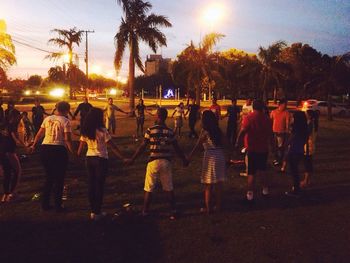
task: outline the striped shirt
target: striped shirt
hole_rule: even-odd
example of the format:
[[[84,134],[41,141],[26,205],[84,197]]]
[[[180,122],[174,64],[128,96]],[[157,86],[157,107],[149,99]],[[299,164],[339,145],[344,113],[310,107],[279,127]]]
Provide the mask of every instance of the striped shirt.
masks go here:
[[[150,162],[154,160],[161,159],[165,159],[170,161],[173,155],[172,152],[172,146],[175,141],[176,141],[175,136],[173,130],[169,128],[164,125],[156,125],[152,127],[151,127],[146,131],[145,136],[145,140],[150,146],[150,156],[149,160]]]

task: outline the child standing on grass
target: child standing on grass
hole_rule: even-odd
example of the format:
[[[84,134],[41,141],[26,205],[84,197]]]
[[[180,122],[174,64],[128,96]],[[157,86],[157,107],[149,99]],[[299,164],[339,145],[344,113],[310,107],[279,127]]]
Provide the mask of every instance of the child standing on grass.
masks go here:
[[[101,211],[103,200],[105,182],[108,171],[108,152],[107,145],[111,146],[112,152],[120,159],[124,159],[116,145],[112,142],[111,137],[104,125],[103,112],[101,109],[93,107],[86,116],[81,128],[81,132],[80,143],[78,151],[78,157],[82,153],[84,146],[87,146],[86,161],[86,167],[88,175],[88,196],[91,210],[90,217],[91,220],[99,220],[106,214]]]
[[[132,157],[128,162],[129,164],[133,163],[138,156],[146,149],[148,144],[150,148],[150,156],[146,172],[144,190],[144,197],[143,216],[148,216],[152,193],[155,188],[157,180],[160,179],[164,191],[167,193],[171,210],[170,219],[175,219],[176,215],[175,200],[173,188],[173,172],[171,163],[172,157],[171,147],[173,148],[183,161],[184,166],[188,166],[188,162],[183,152],[178,144],[173,131],[165,125],[168,113],[165,108],[159,108],[156,115],[157,117],[156,124],[148,129],[145,135],[143,143],[138,148]]]
[[[46,176],[41,199],[42,203],[42,210],[45,211],[51,209],[50,202],[50,197],[53,190],[55,197],[55,206],[56,212],[65,212],[65,209],[62,203],[62,198],[64,183],[68,162],[68,151],[72,154],[74,154],[71,136],[71,123],[67,117],[70,111],[70,104],[64,101],[61,101],[55,105],[57,110],[56,114],[45,118],[34,140],[33,144],[30,148],[32,153],[36,146],[43,136],[44,138],[41,147],[41,158],[44,168]]]
[[[288,151],[287,158],[290,171],[293,178],[293,186],[291,191],[285,193],[288,196],[298,197],[300,194],[300,186],[299,163],[303,160],[304,154],[304,147],[307,141],[308,137],[308,129],[306,116],[304,112],[300,111],[296,111],[293,115],[293,120],[291,134],[288,143]]]
[[[226,177],[225,157],[223,147],[223,136],[218,124],[215,114],[209,110],[203,111],[202,122],[202,131],[198,140],[190,155],[191,158],[201,143],[203,145],[204,153],[202,164],[202,169],[201,182],[204,186],[204,194],[205,208],[200,209],[202,212],[211,213],[213,210],[220,211],[221,205],[223,182],[225,181]],[[213,194],[215,194],[215,206],[213,206]]]
[[[184,104],[182,101],[175,109],[172,115],[173,118],[175,114],[175,121],[174,119],[175,127],[175,134],[178,133],[178,136],[181,137],[181,129],[183,125],[183,118],[185,118],[185,113]]]

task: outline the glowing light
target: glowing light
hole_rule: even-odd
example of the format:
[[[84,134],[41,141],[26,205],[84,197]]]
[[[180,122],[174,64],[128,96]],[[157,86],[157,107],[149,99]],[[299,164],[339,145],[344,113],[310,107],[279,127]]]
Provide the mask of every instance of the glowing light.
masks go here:
[[[31,95],[31,91],[30,90],[26,90],[25,92],[24,90],[24,95],[28,96]]]
[[[56,88],[52,90],[49,93],[50,96],[58,98],[62,98],[64,96],[65,92],[65,90],[61,88]]]
[[[36,95],[40,95],[40,91],[36,91],[35,93]]]
[[[167,92],[167,94],[163,97],[166,99],[173,97],[174,97],[174,93],[172,89],[168,89]]]
[[[117,95],[117,90],[115,89],[110,89],[109,94],[114,96]]]
[[[224,5],[219,3],[214,3],[205,8],[207,9],[205,9],[203,12],[202,17],[203,22],[210,25],[212,27],[216,24],[217,24],[225,17],[226,13],[226,9]]]
[[[106,75],[108,78],[114,78],[115,74],[115,71],[111,70],[109,70]]]
[[[64,63],[69,63],[70,59],[70,55],[69,54],[65,54],[64,53],[63,58]]]

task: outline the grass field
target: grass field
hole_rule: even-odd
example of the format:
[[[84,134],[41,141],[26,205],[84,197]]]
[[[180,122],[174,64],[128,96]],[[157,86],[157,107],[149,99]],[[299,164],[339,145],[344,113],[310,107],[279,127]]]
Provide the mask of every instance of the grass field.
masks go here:
[[[180,217],[175,221],[170,221],[167,216],[167,203],[161,191],[156,192],[153,205],[154,217],[144,219],[136,214],[142,207],[143,185],[147,154],[138,159],[133,166],[125,168],[112,156],[110,163],[110,172],[107,181],[104,208],[111,216],[102,222],[94,223],[89,221],[89,209],[87,199],[86,174],[83,163],[71,163],[66,181],[69,186],[69,197],[66,204],[69,210],[67,214],[41,213],[38,201],[30,201],[33,194],[40,191],[43,180],[43,171],[37,154],[32,155],[23,161],[23,175],[19,191],[21,198],[18,202],[0,205],[0,262],[147,262],[350,262],[350,157],[350,120],[339,119],[329,123],[322,119],[317,144],[317,153],[315,157],[315,174],[312,187],[305,192],[302,198],[292,199],[285,197],[283,193],[290,188],[290,178],[270,169],[272,197],[267,200],[258,199],[254,207],[245,207],[240,201],[245,195],[245,178],[239,177],[239,171],[231,167],[228,171],[228,180],[225,186],[223,213],[208,216],[199,214],[199,209],[202,204],[202,188],[200,184],[201,155],[196,156],[188,168],[181,167],[181,161],[174,159],[174,181]],[[118,136],[115,140],[125,154],[130,156],[136,146],[132,139],[134,128],[134,120],[121,118],[118,122]],[[136,211],[124,214],[117,218],[111,215],[125,203],[131,203]],[[181,145],[187,153],[192,149],[194,141],[184,137],[179,140]],[[152,124],[149,119],[146,126]],[[169,127],[173,125],[169,119]]]

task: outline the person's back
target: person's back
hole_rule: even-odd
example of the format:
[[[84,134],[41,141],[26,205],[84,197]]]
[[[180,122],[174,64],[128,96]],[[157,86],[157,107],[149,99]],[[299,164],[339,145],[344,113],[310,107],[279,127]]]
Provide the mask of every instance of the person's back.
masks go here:
[[[43,144],[52,145],[64,145],[65,141],[64,133],[69,132],[71,132],[71,127],[69,119],[63,116],[56,115],[52,115],[44,119],[43,123],[42,123],[41,127],[45,129],[45,134],[43,142]]]
[[[263,153],[268,152],[269,141],[271,134],[271,123],[269,118],[262,112],[257,111],[253,111],[253,112],[249,114],[244,118],[242,126],[246,128],[247,132],[244,139],[245,141],[245,146],[248,152],[252,152]]]
[[[160,125],[157,124],[153,126],[149,128],[148,128],[145,134],[145,140],[149,143],[150,153],[150,161],[161,159],[171,160],[172,156],[173,156],[172,151],[172,146],[175,139],[175,136],[173,130],[164,125],[160,124]]]
[[[97,156],[103,158],[108,159],[108,157],[107,142],[111,140],[111,137],[108,132],[106,128],[102,128],[100,129],[96,129],[96,136],[95,140],[89,139],[89,138],[85,136],[81,136],[80,140],[86,142],[88,150],[87,151],[86,156]]]

